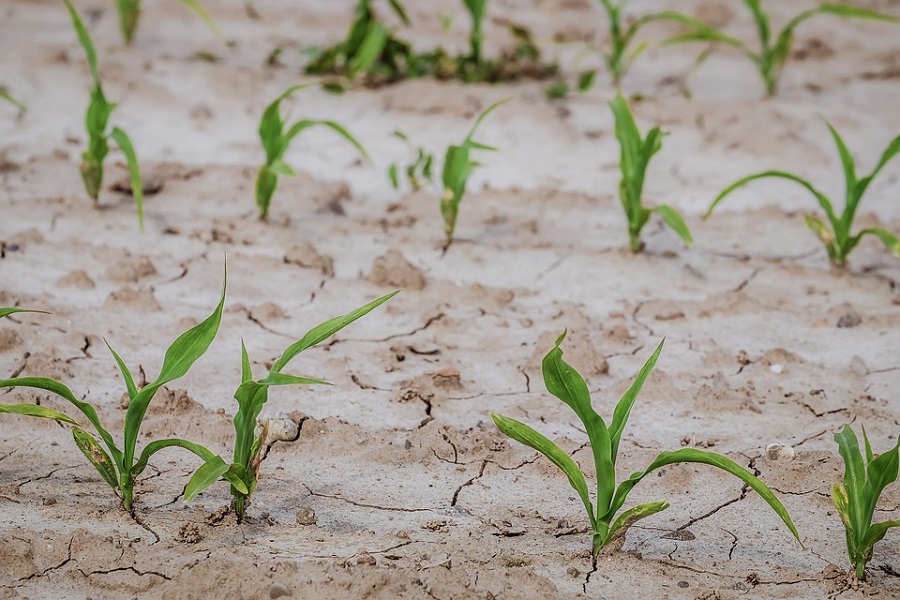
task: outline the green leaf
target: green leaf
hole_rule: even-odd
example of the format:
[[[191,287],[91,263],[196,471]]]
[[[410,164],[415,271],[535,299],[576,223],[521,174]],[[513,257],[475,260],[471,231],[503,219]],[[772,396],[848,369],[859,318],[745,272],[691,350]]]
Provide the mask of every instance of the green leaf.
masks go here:
[[[615,408],[609,431],[611,447],[611,453],[613,464],[615,464],[621,437],[636,399],[652,369],[654,368],[665,342],[664,338],[650,357],[645,363],[632,384],[620,399]]]
[[[76,10],[69,0],[63,0],[69,12],[80,43],[84,49],[90,68],[92,76],[93,87],[98,88],[100,84],[99,82],[97,53],[87,29]]]
[[[605,545],[612,541],[617,537],[625,534],[629,527],[639,520],[656,514],[664,510],[670,506],[665,500],[638,505],[622,513],[616,520],[610,528],[605,537]]]
[[[275,160],[271,165],[267,165],[270,172],[278,176],[295,176],[298,174],[288,164],[281,160]]]
[[[116,143],[126,158],[130,175],[130,183],[138,215],[139,227],[143,232],[143,191],[141,174],[139,165],[136,154],[130,139],[126,133],[117,127],[114,127],[110,136]]]
[[[463,145],[469,144],[478,128],[485,118],[498,108],[512,100],[514,98],[510,97],[495,102],[490,105],[483,111],[479,114],[463,143]]]
[[[0,98],[8,102],[14,106],[21,111],[26,111],[26,106],[17,100],[4,89],[0,87]]]
[[[297,355],[307,349],[320,343],[355,321],[389,300],[399,292],[398,290],[377,299],[363,306],[344,315],[333,318],[318,325],[310,330],[299,340],[288,347],[283,354],[272,366],[270,373],[278,373]]]
[[[387,43],[388,37],[388,33],[384,26],[376,21],[372,21],[369,25],[365,36],[357,52],[354,54],[347,67],[347,72],[350,77],[360,72],[366,72],[372,66],[382,53]]]
[[[580,92],[586,92],[593,88],[596,79],[597,69],[582,72],[578,80],[577,87]]]
[[[0,380],[0,388],[24,387],[48,391],[68,401],[81,411],[97,431],[119,465],[122,464],[122,454],[117,448],[112,437],[101,424],[95,409],[89,403],[78,400],[66,385],[48,378],[36,377],[24,377],[5,380]]]
[[[566,335],[565,330],[557,339],[554,347],[542,360],[542,373],[547,390],[570,407],[582,422],[588,435],[594,459],[597,483],[597,506],[598,516],[606,512],[612,497],[615,486],[615,472],[610,435],[605,423],[592,407],[590,393],[585,382],[577,371],[563,360],[563,353],[560,347]]]
[[[838,150],[844,173],[846,186],[846,192],[848,200],[853,196],[857,181],[855,162],[843,139],[831,123],[826,121],[826,124],[834,140],[836,146]]]
[[[76,444],[84,455],[97,470],[105,481],[115,490],[120,489],[118,478],[116,472],[115,466],[109,456],[92,435],[80,429],[76,428],[72,432]]]
[[[157,440],[147,444],[141,454],[139,459],[133,466],[130,471],[133,480],[143,472],[152,456],[156,453],[164,449],[174,447],[179,447],[188,450],[200,458],[205,461],[209,461],[215,456],[213,452],[200,444],[177,438],[168,438],[170,439]]]
[[[127,392],[130,400],[134,399],[138,392],[132,375],[124,362],[118,354],[113,349],[109,343],[104,338],[104,341],[112,354],[118,366],[126,384]]]
[[[842,483],[836,482],[832,487],[832,501],[846,529],[848,541],[855,539],[854,526],[850,516],[849,499],[845,488]]]
[[[46,311],[33,309],[27,309],[11,307],[0,307],[0,319],[1,319],[10,315],[20,313],[29,313],[52,314]]]
[[[329,382],[321,380],[295,376],[278,372],[271,372],[263,379],[256,382],[261,385],[274,386],[294,385],[298,384],[303,385],[315,384],[320,385],[331,385]]]
[[[900,135],[893,139],[885,150],[876,166],[870,174],[858,181],[852,195],[859,201],[870,183],[887,163],[900,153]]]
[[[184,4],[194,12],[207,26],[217,38],[224,41],[224,37],[216,22],[203,6],[198,0],[181,0],[183,4]]]
[[[632,488],[648,474],[664,466],[681,463],[701,463],[719,468],[737,477],[763,498],[782,520],[797,540],[803,545],[798,533],[785,507],[768,487],[746,469],[724,456],[711,452],[690,448],[685,448],[677,451],[661,453],[645,470],[634,473],[619,485],[608,516],[613,515],[621,507]]]
[[[900,457],[897,456],[900,449],[900,439],[897,444],[890,450],[880,455],[869,462],[866,471],[866,479],[862,492],[864,517],[868,523],[871,523],[878,500],[886,487],[897,480],[900,467]]]
[[[666,224],[681,237],[685,244],[689,246],[693,244],[693,240],[689,230],[681,215],[673,208],[667,205],[658,205],[651,210],[660,215]]]
[[[58,411],[34,404],[26,403],[21,403],[17,404],[0,404],[0,413],[4,413],[52,419],[60,422],[78,426],[78,423],[67,415]]]
[[[814,195],[825,212],[833,226],[837,227],[838,221],[833,210],[831,201],[823,194],[814,188],[810,182],[790,173],[774,170],[764,171],[740,179],[727,187],[716,197],[708,209],[704,218],[708,218],[719,203],[733,191],[755,180],[765,178],[783,178],[798,183]]]
[[[328,120],[325,120],[318,123],[331,129],[353,145],[366,161],[371,161],[370,156],[362,145],[347,129],[337,122]]]
[[[164,385],[185,375],[193,364],[206,352],[216,335],[221,319],[224,305],[227,280],[227,275],[224,280],[219,302],[213,313],[202,322],[184,333],[175,340],[166,352],[160,373],[156,380],[139,391],[129,404],[125,417],[125,466],[130,469],[132,463],[139,432],[146,411],[157,390]]]
[[[242,373],[241,382],[245,383],[252,380],[252,370],[251,365],[246,347],[242,338],[241,342],[242,352],[242,361],[241,365],[242,369]]]
[[[843,3],[824,3],[817,8],[818,12],[842,17],[863,19],[880,21],[896,23],[900,23],[900,18],[887,14],[874,11]]]
[[[405,26],[410,26],[410,21],[404,8],[402,4],[397,0],[389,0],[390,5],[398,17],[402,22]]]
[[[891,520],[874,524],[869,530],[869,533],[865,541],[865,547],[864,552],[870,554],[874,545],[883,539],[889,529],[896,527],[900,527],[900,520]]]
[[[896,256],[900,256],[900,238],[891,232],[883,228],[877,227],[862,229],[855,238],[859,239],[866,235],[871,235],[877,237],[891,253]]]
[[[555,444],[547,438],[527,425],[516,420],[492,412],[491,417],[500,431],[509,437],[541,453],[562,470],[581,499],[593,528],[595,520],[586,481],[578,466],[572,458]]]
[[[839,452],[844,461],[845,467],[843,486],[847,496],[847,511],[853,526],[853,530],[859,534],[867,530],[871,521],[865,518],[865,504],[864,489],[866,481],[866,471],[860,451],[858,439],[853,431],[849,426],[845,426],[840,432],[834,434],[834,439],[838,446]]]
[[[399,189],[400,184],[399,179],[398,167],[396,163],[392,163],[388,170],[388,177],[392,185],[395,190]]]
[[[195,471],[185,488],[184,495],[185,502],[191,501],[201,492],[219,480],[229,469],[230,465],[218,456],[214,456]]]

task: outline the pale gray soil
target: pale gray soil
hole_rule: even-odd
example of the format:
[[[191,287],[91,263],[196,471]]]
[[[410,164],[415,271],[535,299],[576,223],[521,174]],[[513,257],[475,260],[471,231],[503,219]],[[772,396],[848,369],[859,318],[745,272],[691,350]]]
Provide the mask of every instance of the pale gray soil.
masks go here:
[[[17,315],[0,323],[0,374],[55,376],[93,404],[113,430],[121,430],[124,386],[103,339],[152,380],[172,339],[212,311],[228,257],[228,300],[218,339],[189,375],[158,395],[141,432],[145,440],[185,436],[229,456],[242,338],[260,375],[285,346],[319,322],[400,287],[397,298],[298,360],[292,372],[331,380],[334,387],[277,389],[267,408],[300,423],[298,438],[270,446],[247,524],[219,514],[230,498],[223,483],[186,505],[179,496],[198,460],[183,452],[158,453],[140,484],[135,520],[127,514],[60,425],[5,415],[0,421],[0,598],[269,598],[287,589],[295,598],[825,598],[900,597],[900,534],[892,531],[876,549],[869,583],[848,585],[843,531],[828,494],[843,472],[831,434],[847,423],[864,424],[877,450],[894,445],[899,431],[900,263],[872,239],[861,243],[847,272],[834,269],[801,218],[816,202],[788,183],[762,182],[735,196],[708,222],[699,218],[716,192],[742,174],[773,167],[795,170],[840,197],[841,170],[823,117],[837,125],[867,173],[900,125],[900,36],[895,26],[820,19],[799,29],[796,48],[808,51],[787,66],[779,98],[765,100],[751,65],[732,52],[715,53],[688,81],[694,98],[687,100],[672,77],[688,72],[698,47],[649,51],[624,80],[643,129],[659,123],[670,133],[648,172],[647,198],[683,209],[697,241],[690,250],[654,220],[646,230],[647,252],[632,256],[616,192],[618,151],[606,102],[613,94],[605,74],[591,93],[549,104],[539,83],[492,87],[421,81],[334,96],[308,89],[286,104],[294,117],[333,118],[346,124],[368,147],[375,164],[362,163],[330,132],[312,130],[287,156],[302,175],[281,181],[268,224],[257,221],[251,193],[259,159],[256,120],[268,101],[302,77],[298,47],[341,39],[354,2],[257,2],[262,20],[249,20],[240,0],[207,2],[235,49],[223,48],[178,2],[148,1],[135,46],[123,47],[109,1],[79,0],[97,42],[107,95],[121,103],[111,121],[130,131],[148,182],[162,187],[146,201],[146,233],[138,235],[131,198],[111,188],[127,177],[119,152],[113,151],[99,208],[84,195],[78,173],[88,72],[64,8],[55,0],[9,0],[0,10],[0,82],[30,107],[22,117],[0,106],[0,304],[45,309],[53,315]],[[488,417],[494,411],[531,423],[593,470],[582,427],[570,410],[543,389],[539,360],[567,327],[566,356],[585,376],[604,417],[663,336],[666,347],[635,408],[619,457],[620,478],[643,467],[659,452],[689,445],[716,450],[753,469],[780,494],[802,534],[805,551],[761,500],[735,480],[703,466],[669,467],[636,488],[629,503],[668,498],[672,508],[631,528],[622,551],[603,555],[593,573],[586,516],[562,474],[536,453],[502,438]],[[502,149],[484,156],[462,208],[456,243],[443,255],[438,191],[394,192],[384,171],[407,150],[389,134],[399,128],[434,152],[462,139],[474,115],[492,100],[516,97],[485,123],[480,139]],[[491,14],[525,23],[569,73],[600,63],[594,48],[603,42],[600,8],[587,0],[494,1]],[[870,189],[859,219],[900,231],[900,163],[893,163]],[[461,50],[465,17],[457,15],[452,33],[441,32],[435,14],[458,11],[456,1],[410,2],[417,44],[426,49],[435,39]],[[737,2],[673,0],[668,5],[702,14],[749,40],[754,26]],[[1,402],[33,401],[68,411],[62,401],[19,389],[0,394]],[[884,494],[876,519],[900,519],[900,485]],[[794,447],[794,461],[773,462],[763,449],[774,441]],[[778,24],[813,2],[772,2]],[[487,31],[492,53],[506,39],[495,18]],[[266,55],[281,43],[283,68],[263,67]],[[900,15],[897,1],[866,3]],[[199,50],[219,56],[215,64],[192,58]],[[657,4],[634,1],[634,14]]]

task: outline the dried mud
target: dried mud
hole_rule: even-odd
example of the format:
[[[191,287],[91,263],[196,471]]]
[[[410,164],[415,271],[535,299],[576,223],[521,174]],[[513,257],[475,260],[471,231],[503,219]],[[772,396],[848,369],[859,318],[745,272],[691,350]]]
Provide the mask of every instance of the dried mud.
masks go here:
[[[300,45],[329,43],[342,36],[353,2],[258,2],[261,21],[249,20],[239,0],[206,3],[237,48],[221,47],[179,3],[148,2],[136,44],[123,48],[109,2],[79,1],[97,41],[108,96],[121,102],[113,119],[132,134],[148,183],[145,234],[139,235],[121,161],[114,152],[99,207],[84,197],[78,175],[87,70],[64,10],[52,0],[11,0],[0,11],[0,82],[30,106],[27,114],[0,118],[0,304],[48,309],[53,315],[16,315],[0,323],[0,373],[54,376],[93,403],[113,430],[122,425],[124,386],[103,341],[107,339],[133,369],[154,378],[167,343],[211,311],[220,289],[224,257],[228,260],[228,299],[219,338],[188,376],[158,394],[144,424],[141,441],[177,434],[228,455],[242,338],[258,373],[308,327],[395,288],[405,288],[394,300],[299,359],[293,371],[333,381],[335,386],[273,390],[266,411],[297,426],[268,448],[248,523],[235,524],[222,483],[185,505],[180,494],[198,461],[174,450],[158,453],[139,483],[136,516],[131,518],[56,423],[3,417],[0,445],[0,598],[389,598],[430,599],[661,598],[674,599],[900,597],[900,535],[890,534],[877,548],[868,583],[854,584],[846,577],[843,532],[828,495],[843,470],[830,434],[848,422],[864,425],[878,448],[894,443],[899,427],[900,264],[871,239],[860,244],[847,271],[834,270],[800,217],[814,202],[789,185],[760,183],[737,196],[708,222],[699,218],[713,194],[738,176],[774,165],[792,169],[839,193],[840,171],[822,116],[840,128],[866,170],[897,130],[897,33],[890,26],[819,19],[803,25],[778,98],[766,100],[749,64],[730,52],[717,53],[689,79],[693,100],[682,97],[677,76],[690,70],[696,48],[652,50],[636,62],[624,86],[645,98],[635,108],[642,127],[659,121],[670,132],[648,175],[647,198],[682,208],[698,242],[685,250],[671,232],[650,224],[645,254],[631,255],[616,192],[618,151],[606,102],[611,93],[606,77],[588,94],[549,104],[539,84],[491,87],[420,81],[335,97],[310,89],[289,103],[293,115],[341,120],[367,144],[376,164],[357,162],[342,141],[313,130],[288,156],[302,175],[282,180],[267,224],[255,218],[251,191],[259,154],[255,119],[268,100],[301,77]],[[621,551],[604,554],[593,569],[583,508],[552,464],[498,434],[488,415],[495,411],[532,423],[588,467],[591,459],[576,417],[542,388],[539,360],[567,327],[566,356],[585,376],[604,415],[661,338],[668,341],[623,437],[619,473],[637,471],[661,451],[689,446],[714,449],[749,467],[781,494],[805,541],[804,551],[760,499],[717,471],[690,465],[667,468],[634,490],[633,502],[669,499],[672,508],[631,528]],[[407,150],[389,135],[398,128],[435,152],[458,139],[480,108],[510,94],[517,98],[483,125],[482,140],[502,149],[485,157],[462,207],[456,242],[445,254],[435,192],[394,192],[384,171]],[[524,23],[569,72],[584,41],[601,43],[602,16],[592,1],[543,0],[491,5],[498,16]],[[900,230],[900,178],[895,164],[872,187],[860,219]],[[439,31],[434,11],[458,12],[457,2],[410,3],[417,45],[461,43],[462,14],[450,34]],[[749,37],[752,23],[725,1],[671,2]],[[16,389],[0,398],[66,409],[62,400]],[[900,518],[900,486],[883,496],[877,519]],[[772,442],[793,447],[793,461],[772,460],[764,450]],[[281,69],[262,66],[276,44],[285,44]],[[897,2],[868,2],[867,6],[896,11]],[[778,20],[794,11],[772,1]],[[195,59],[200,50],[217,56],[213,63]]]

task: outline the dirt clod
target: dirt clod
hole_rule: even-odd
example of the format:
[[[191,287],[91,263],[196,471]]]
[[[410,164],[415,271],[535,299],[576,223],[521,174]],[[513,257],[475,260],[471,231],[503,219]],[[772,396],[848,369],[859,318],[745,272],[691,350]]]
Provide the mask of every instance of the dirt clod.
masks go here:
[[[293,595],[290,589],[287,585],[283,583],[277,582],[272,585],[269,589],[269,598],[274,600],[275,599],[285,597],[292,597]]]
[[[296,523],[302,526],[312,526],[317,524],[317,516],[313,508],[308,506],[303,506],[296,514]]]

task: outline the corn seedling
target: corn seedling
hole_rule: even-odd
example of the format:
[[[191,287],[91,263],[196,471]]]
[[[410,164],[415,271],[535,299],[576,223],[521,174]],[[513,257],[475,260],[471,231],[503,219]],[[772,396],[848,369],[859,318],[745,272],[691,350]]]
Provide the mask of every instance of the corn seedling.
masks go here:
[[[689,15],[675,11],[663,11],[642,16],[625,26],[623,15],[628,0],[599,0],[606,13],[608,20],[610,40],[610,48],[605,57],[606,64],[617,87],[632,62],[650,46],[647,42],[635,43],[637,33],[645,26],[651,23],[662,21],[672,22],[687,26],[692,31],[710,29],[705,23]],[[673,36],[664,40],[662,44],[673,43],[679,40],[683,36]]]
[[[900,18],[842,3],[824,3],[814,8],[802,12],[791,19],[777,34],[773,36],[769,16],[762,6],[762,0],[743,0],[755,20],[759,41],[759,50],[755,51],[738,39],[721,32],[699,20],[691,24],[692,31],[666,40],[667,44],[691,42],[708,42],[721,43],[735,48],[747,57],[756,67],[764,82],[767,95],[774,96],[777,92],[779,81],[790,53],[796,28],[805,21],[820,15],[828,15],[845,18],[852,18],[899,23]]]
[[[86,27],[75,9],[69,0],[63,0],[68,8],[78,38],[85,51],[91,72],[92,79],[89,104],[86,113],[85,124],[89,140],[87,149],[83,152],[80,170],[85,189],[90,197],[97,203],[102,184],[103,174],[103,163],[109,151],[108,141],[112,139],[125,156],[128,166],[132,191],[137,211],[139,226],[143,231],[143,192],[140,169],[132,142],[129,137],[122,129],[115,127],[107,134],[108,121],[117,104],[106,100],[99,77],[97,53]]]
[[[469,52],[461,56],[452,56],[441,48],[425,53],[416,53],[409,43],[398,38],[378,16],[374,8],[375,0],[359,0],[348,34],[341,43],[318,52],[307,65],[306,72],[310,74],[339,76],[360,79],[368,86],[378,86],[409,78],[434,77],[441,79],[459,79],[469,82],[491,82],[508,81],[527,77],[541,79],[556,74],[556,65],[545,65],[540,62],[540,52],[528,31],[521,27],[510,24],[510,30],[516,41],[514,49],[495,60],[486,60],[483,55],[483,26],[486,16],[487,0],[463,0],[464,7],[470,14],[472,25],[469,37]],[[398,0],[387,0],[391,10],[404,26],[410,25],[405,8]],[[332,80],[326,84],[333,89],[343,88]],[[443,20],[445,28],[449,22]]]
[[[66,385],[51,379],[40,377],[25,377],[0,380],[0,388],[24,387],[50,392],[71,403],[90,423],[100,440],[86,430],[74,419],[63,413],[29,403],[0,405],[0,413],[8,413],[52,419],[73,426],[72,432],[76,445],[120,498],[124,509],[131,512],[133,508],[135,482],[147,466],[149,459],[158,451],[175,446],[183,448],[197,455],[206,463],[216,456],[203,446],[178,438],[150,441],[137,456],[137,444],[142,423],[150,403],[160,387],[184,376],[190,368],[206,351],[216,335],[221,319],[225,296],[224,283],[222,294],[215,311],[202,322],[179,336],[167,350],[160,373],[155,381],[138,390],[132,375],[119,355],[107,344],[121,372],[130,399],[124,421],[124,449],[120,449],[110,432],[102,425],[95,409],[90,403],[79,400]],[[239,489],[244,489],[244,484],[238,477],[232,477],[232,485]]]
[[[356,8],[354,20],[344,41],[337,45],[323,51],[307,65],[306,72],[310,74],[336,74],[352,78],[358,75],[365,75],[373,84],[393,82],[408,76],[419,76],[419,62],[409,43],[396,38],[379,18],[372,5],[375,0],[360,0]],[[403,4],[397,0],[388,0],[388,4],[393,12],[403,25],[409,26],[410,22]]]
[[[4,100],[15,107],[20,111],[24,111],[26,109],[25,105],[17,100],[3,88],[0,88],[0,99]]]
[[[873,556],[874,545],[883,539],[889,529],[900,526],[900,520],[891,520],[873,524],[872,522],[878,499],[885,488],[896,481],[898,477],[898,452],[900,448],[900,441],[890,450],[876,457],[873,452],[864,428],[863,434],[866,456],[865,461],[860,451],[859,442],[854,432],[848,425],[833,436],[839,447],[839,452],[845,463],[844,481],[835,483],[832,489],[832,500],[845,527],[847,552],[858,579],[864,579],[866,566]]]
[[[446,239],[445,249],[452,243],[459,210],[459,206],[465,194],[469,176],[481,164],[472,160],[470,155],[473,150],[497,151],[497,148],[476,142],[473,137],[481,122],[493,111],[511,99],[507,98],[494,103],[485,109],[477,118],[467,136],[460,145],[451,145],[446,150],[442,172],[443,192],[440,203],[440,211],[444,220]]]
[[[394,292],[375,300],[345,315],[333,318],[311,329],[299,340],[288,347],[277,361],[273,364],[265,378],[254,380],[246,347],[242,344],[242,382],[234,396],[238,403],[238,410],[234,418],[234,425],[236,434],[233,461],[230,465],[215,455],[196,472],[186,487],[185,500],[189,500],[224,476],[231,482],[234,509],[239,522],[243,519],[247,503],[256,489],[263,448],[267,433],[264,427],[260,434],[256,433],[257,419],[268,398],[268,391],[271,386],[303,384],[328,384],[324,381],[291,375],[282,372],[289,362],[303,351],[320,343],[390,299],[398,292]]]
[[[863,195],[874,178],[889,161],[900,152],[900,136],[894,138],[883,153],[874,170],[867,176],[858,179],[854,159],[840,135],[832,125],[826,122],[837,147],[845,177],[845,203],[843,213],[838,216],[830,199],[818,190],[808,181],[788,172],[771,170],[747,176],[729,185],[717,196],[706,213],[706,219],[721,201],[733,191],[754,180],[765,178],[782,178],[798,183],[814,195],[827,217],[828,223],[813,214],[806,215],[804,219],[806,226],[816,234],[824,245],[832,263],[841,267],[846,266],[849,255],[865,235],[876,236],[895,256],[900,256],[900,237],[881,227],[864,228],[854,235],[852,234],[854,218]]]
[[[650,208],[644,206],[642,196],[646,170],[652,156],[661,150],[663,133],[659,127],[652,128],[643,140],[633,115],[621,94],[610,102],[615,120],[615,133],[621,147],[620,168],[622,177],[619,187],[620,200],[628,221],[628,228],[631,251],[636,252],[642,251],[643,243],[640,238],[641,231],[653,213],[657,213],[670,228],[678,234],[687,245],[691,245],[693,241],[689,229],[680,214],[673,208],[667,205],[660,205]]]
[[[395,131],[392,135],[407,144],[411,154],[410,162],[402,169],[413,190],[419,191],[433,181],[433,171],[434,155],[421,147],[414,147],[407,136],[402,131]],[[395,190],[400,188],[400,166],[396,163],[392,163],[388,170],[388,177]]]
[[[588,387],[576,370],[564,361],[560,346],[566,335],[564,331],[542,362],[543,377],[548,391],[569,406],[582,422],[588,435],[596,472],[595,512],[585,476],[571,457],[546,437],[524,423],[496,414],[490,415],[500,431],[509,437],[541,453],[563,471],[585,507],[591,526],[594,557],[610,543],[623,541],[626,530],[637,521],[666,509],[669,505],[665,500],[638,505],[618,514],[631,490],[647,475],[665,466],[680,463],[703,463],[723,470],[733,475],[759,494],[777,514],[799,541],[799,535],[786,509],[769,488],[747,470],[726,457],[712,452],[689,448],[659,454],[646,469],[634,473],[616,486],[616,463],[621,437],[635,401],[646,379],[653,368],[663,346],[662,342],[642,368],[633,384],[621,398],[616,406],[609,427],[593,408]]]
[[[284,156],[294,138],[304,130],[317,125],[322,125],[330,128],[353,145],[365,159],[369,159],[368,155],[360,143],[342,125],[330,120],[300,120],[288,127],[280,112],[280,103],[296,91],[313,84],[301,84],[290,87],[270,104],[263,113],[259,127],[259,134],[266,157],[266,162],[259,168],[255,188],[256,201],[261,219],[266,220],[271,200],[277,186],[279,176],[295,176],[295,172],[284,160]]]
[[[118,15],[120,28],[123,38],[127,44],[132,43],[138,24],[141,14],[141,0],[115,0],[115,3]],[[193,11],[212,30],[215,35],[221,39],[223,37],[218,27],[213,19],[203,6],[198,0],[181,0],[183,4]]]

